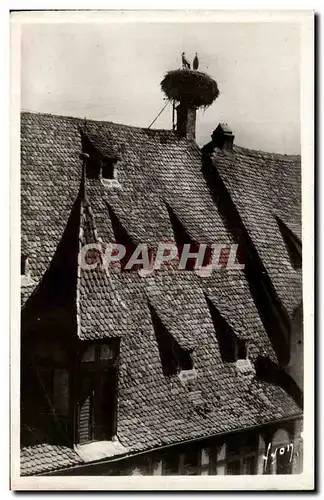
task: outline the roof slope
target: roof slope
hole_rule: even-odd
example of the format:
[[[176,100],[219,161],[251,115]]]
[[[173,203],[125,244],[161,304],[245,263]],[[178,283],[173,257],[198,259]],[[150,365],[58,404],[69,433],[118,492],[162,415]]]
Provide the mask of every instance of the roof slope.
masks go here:
[[[112,289],[117,288],[118,292],[114,297],[116,301],[111,308],[112,301],[108,287],[101,287],[102,293],[97,302],[91,302],[91,320],[81,313],[80,321],[82,335],[91,331],[102,337],[122,335],[119,371],[118,402],[118,438],[122,444],[132,450],[142,450],[157,446],[228,431],[251,425],[256,425],[299,414],[300,410],[291,398],[279,387],[246,378],[238,372],[234,363],[227,363],[222,360],[215,331],[205,299],[204,292],[212,296],[212,300],[225,318],[229,318],[238,337],[249,339],[249,355],[252,361],[261,353],[274,357],[273,351],[251,302],[244,293],[231,296],[230,287],[223,289],[227,279],[216,274],[207,284],[195,278],[188,272],[174,276],[167,271],[150,278],[127,274],[111,275],[107,284],[113,282]],[[182,384],[178,376],[164,377],[158,345],[147,303],[148,299],[167,329],[184,349],[193,349],[194,364],[198,377],[187,384]],[[97,287],[95,276],[89,270],[88,285],[92,280],[92,289]],[[198,397],[201,402],[196,412],[192,405],[193,399]],[[240,329],[236,327],[243,312],[246,318]],[[241,275],[236,282],[241,283],[244,291],[244,279]],[[100,320],[93,324],[93,319],[99,316]],[[231,299],[231,307],[227,304]]]
[[[301,271],[293,268],[286,246],[281,234],[276,217],[280,218],[286,225],[301,240],[301,156],[291,155],[273,154],[234,146],[233,151],[216,149],[213,156],[214,164],[231,195],[246,228],[260,256],[278,295],[291,318],[296,307],[300,305],[302,298]]]
[[[20,459],[20,471],[21,475],[36,475],[40,473],[45,473],[54,470],[62,469],[82,463],[83,461],[75,451],[65,446],[53,445],[51,444],[44,443],[22,448]]]
[[[26,287],[22,287],[22,298],[23,304],[35,288],[44,274],[52,259],[65,228],[74,202],[77,196],[81,178],[81,163],[79,156],[81,149],[81,139],[78,130],[78,120],[69,118],[59,119],[51,115],[27,113],[21,113],[21,240],[22,252],[28,256],[29,264],[29,269],[33,283]]]
[[[206,299],[206,295],[237,336],[248,341],[250,359],[253,363],[258,355],[265,354],[276,362],[276,356],[260,319],[243,271],[216,270],[209,278],[198,277],[194,272],[177,270],[171,265],[149,277],[142,277],[136,272],[119,273],[114,270],[79,270],[78,289],[78,334],[81,340],[115,337],[121,337],[118,389],[118,411],[117,436],[122,445],[135,452],[162,445],[266,423],[300,414],[300,410],[292,398],[276,385],[263,382],[238,372],[235,363],[223,362],[215,330]],[[197,145],[175,136],[171,131],[148,130],[105,122],[87,121],[86,132],[100,150],[116,153],[120,189],[105,188],[99,179],[85,179],[86,201],[82,212],[83,243],[111,241],[114,237],[110,206],[132,241],[153,245],[165,241],[175,241],[166,203],[170,206],[192,239],[201,243],[230,243],[234,241],[227,230],[210,193],[201,171],[201,155]],[[51,259],[67,221],[70,210],[78,192],[81,176],[81,147],[79,127],[83,125],[81,120],[56,116],[26,114],[23,118],[25,136],[22,163],[22,190],[24,198],[22,232],[32,244],[31,273],[38,280]],[[160,355],[148,303],[153,307],[162,322],[183,349],[192,349],[197,377],[184,385],[177,375],[166,377],[163,373]],[[43,203],[46,216],[46,229],[39,209]],[[37,156],[32,156],[32,146],[38,143]],[[36,255],[40,256],[40,265],[36,261]],[[35,190],[36,202],[31,199]]]

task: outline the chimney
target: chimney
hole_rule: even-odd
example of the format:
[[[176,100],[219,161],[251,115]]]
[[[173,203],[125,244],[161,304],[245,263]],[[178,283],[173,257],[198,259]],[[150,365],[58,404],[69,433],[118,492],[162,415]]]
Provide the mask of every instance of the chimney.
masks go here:
[[[176,107],[177,115],[177,120],[176,131],[180,137],[185,137],[190,140],[195,140],[196,136],[196,108],[188,107],[185,103],[181,103]]]
[[[217,147],[224,150],[233,150],[234,137],[235,137],[232,131],[228,125],[228,124],[224,123],[220,123],[217,127],[212,134],[212,142],[214,147]]]
[[[216,100],[219,95],[219,89],[216,81],[207,74],[198,70],[199,62],[197,52],[193,64],[193,70],[183,51],[181,56],[182,66],[181,68],[173,70],[167,72],[160,85],[163,92],[168,100],[173,102],[173,107],[172,122],[173,128],[180,137],[185,137],[191,141],[195,141],[196,135],[196,110],[202,107],[207,108]],[[175,109],[177,113],[177,122],[175,125]]]

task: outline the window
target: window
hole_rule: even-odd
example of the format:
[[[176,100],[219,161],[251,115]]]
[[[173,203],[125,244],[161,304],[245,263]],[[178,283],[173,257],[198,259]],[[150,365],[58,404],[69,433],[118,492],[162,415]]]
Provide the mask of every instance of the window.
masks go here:
[[[162,463],[162,475],[178,475],[179,473],[179,464],[180,466],[179,457],[179,453],[176,451],[167,453],[163,456]]]
[[[117,354],[117,350],[118,346],[116,342],[104,344],[93,344],[87,347],[84,351],[82,357],[82,363],[94,363],[93,364],[92,368],[96,369],[96,368],[100,367],[104,368],[106,363],[112,362],[113,364],[116,360]],[[88,368],[91,366],[89,364]],[[82,365],[85,367],[86,365]]]
[[[227,475],[240,475],[241,473],[241,460],[239,459],[231,461],[230,460],[227,464],[227,469],[226,471]]]
[[[219,442],[214,445],[210,447],[209,456],[209,475],[225,475],[226,471],[226,444],[223,440],[223,442]]]
[[[92,345],[90,346],[89,346],[83,354],[82,361],[83,362],[95,362],[96,358],[96,346]]]
[[[111,440],[115,432],[116,394],[117,396],[117,362],[119,347],[119,342],[114,340],[108,343],[98,343],[89,345],[84,351],[81,358],[81,380],[79,403],[79,440],[80,444],[92,441],[105,440]]]
[[[101,179],[106,186],[114,185],[112,181],[118,182],[116,180],[116,172],[115,165],[118,159],[112,140],[112,139],[107,132],[104,137],[96,134],[81,132],[81,136],[83,151],[81,157],[85,162],[87,178]]]
[[[154,460],[149,456],[145,456],[143,457],[139,457],[137,458],[135,467],[133,467],[131,471],[131,475],[153,475],[154,467]],[[119,474],[122,475],[124,474]]]
[[[119,182],[118,183],[117,172],[117,164],[116,166],[117,159],[105,158],[101,161],[101,181],[103,185],[107,188],[121,188],[121,186]]]
[[[200,458],[201,450],[199,450],[195,448],[190,448],[184,452],[182,458],[183,464],[182,462],[183,468],[182,473],[185,475],[196,475],[200,474]]]
[[[237,359],[246,359],[247,355],[246,342],[242,339],[237,338]]]
[[[112,160],[108,158],[104,158],[102,161],[101,166],[102,179],[113,179],[117,176],[115,176],[116,172],[115,171],[114,164],[113,160]]]
[[[257,473],[257,434],[235,434],[230,437],[227,443],[226,470],[226,474],[231,475],[253,475]]]
[[[177,359],[177,364],[180,369],[185,371],[188,370],[192,370],[193,368],[193,362],[192,360],[190,351],[185,350],[180,347],[181,346],[176,346],[176,342],[174,340],[173,350],[173,354]]]
[[[165,453],[162,458],[162,475],[200,475],[201,459],[201,450],[199,447],[189,446],[178,448]]]

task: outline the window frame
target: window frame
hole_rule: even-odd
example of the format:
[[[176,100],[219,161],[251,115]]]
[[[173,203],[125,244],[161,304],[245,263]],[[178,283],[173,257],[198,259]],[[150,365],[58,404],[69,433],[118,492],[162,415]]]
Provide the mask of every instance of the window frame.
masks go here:
[[[116,367],[118,365],[119,357],[119,341],[104,341],[100,340],[98,341],[94,341],[90,343],[86,347],[81,353],[80,358],[80,364],[81,370],[103,370]],[[82,359],[84,355],[89,347],[94,347],[94,361],[85,361]],[[112,357],[106,359],[101,356],[101,350],[103,346],[111,346],[112,350]]]
[[[107,157],[103,157],[100,162],[100,179],[103,181],[110,181],[117,180],[117,169],[116,165],[117,161]],[[108,177],[104,176],[104,170],[105,172],[107,168],[107,170],[109,169],[112,175]]]

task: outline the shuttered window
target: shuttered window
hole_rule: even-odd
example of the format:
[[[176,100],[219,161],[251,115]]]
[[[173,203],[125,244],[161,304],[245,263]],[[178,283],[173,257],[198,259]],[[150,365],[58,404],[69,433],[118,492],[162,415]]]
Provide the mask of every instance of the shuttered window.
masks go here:
[[[81,444],[93,441],[111,440],[116,431],[115,426],[116,403],[117,389],[117,369],[118,343],[113,342],[106,344],[91,344],[85,350],[81,358],[80,386],[78,419],[79,425],[79,441]]]

